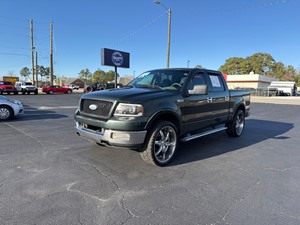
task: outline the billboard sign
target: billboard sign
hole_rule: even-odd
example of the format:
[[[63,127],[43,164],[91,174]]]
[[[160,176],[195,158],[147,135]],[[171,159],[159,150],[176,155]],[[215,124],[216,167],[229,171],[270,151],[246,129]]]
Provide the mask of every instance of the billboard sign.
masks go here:
[[[109,66],[125,68],[129,68],[130,64],[130,54],[126,52],[122,52],[122,51],[104,48],[102,48],[101,51],[101,64],[105,66]]]
[[[18,81],[19,81],[19,77],[7,76],[3,76],[3,81],[11,82],[14,83]]]

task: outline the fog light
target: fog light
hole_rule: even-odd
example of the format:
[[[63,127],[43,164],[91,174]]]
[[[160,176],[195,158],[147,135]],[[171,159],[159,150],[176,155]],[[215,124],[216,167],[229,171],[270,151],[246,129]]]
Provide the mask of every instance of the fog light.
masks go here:
[[[111,136],[112,139],[122,139],[128,141],[130,140],[130,135],[126,133],[112,133]]]

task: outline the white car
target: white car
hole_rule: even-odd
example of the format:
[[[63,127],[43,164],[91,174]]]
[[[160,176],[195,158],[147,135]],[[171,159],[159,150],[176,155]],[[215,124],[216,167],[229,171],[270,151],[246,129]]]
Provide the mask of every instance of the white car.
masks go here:
[[[0,96],[0,121],[8,120],[15,116],[20,115],[24,113],[24,108],[21,102],[17,100],[5,97],[6,96]]]
[[[22,92],[23,95],[27,93],[30,94],[32,92],[37,95],[38,93],[38,88],[35,86],[30,82],[23,82],[19,81],[15,83],[15,87],[18,92]]]

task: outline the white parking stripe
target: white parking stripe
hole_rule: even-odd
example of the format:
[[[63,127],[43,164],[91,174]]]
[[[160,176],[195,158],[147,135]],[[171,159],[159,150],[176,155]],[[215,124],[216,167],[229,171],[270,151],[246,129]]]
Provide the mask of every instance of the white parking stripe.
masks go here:
[[[41,110],[45,110],[58,109],[75,109],[79,107],[77,106],[40,106],[35,109]]]

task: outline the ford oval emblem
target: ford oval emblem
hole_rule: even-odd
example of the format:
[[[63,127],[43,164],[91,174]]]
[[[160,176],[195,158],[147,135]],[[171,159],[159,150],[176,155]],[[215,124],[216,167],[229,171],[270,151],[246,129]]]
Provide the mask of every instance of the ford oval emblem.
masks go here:
[[[121,66],[123,63],[123,55],[119,52],[114,52],[112,55],[112,61],[115,66]]]
[[[94,111],[95,110],[99,107],[95,104],[91,104],[90,106],[89,104],[89,109]]]

